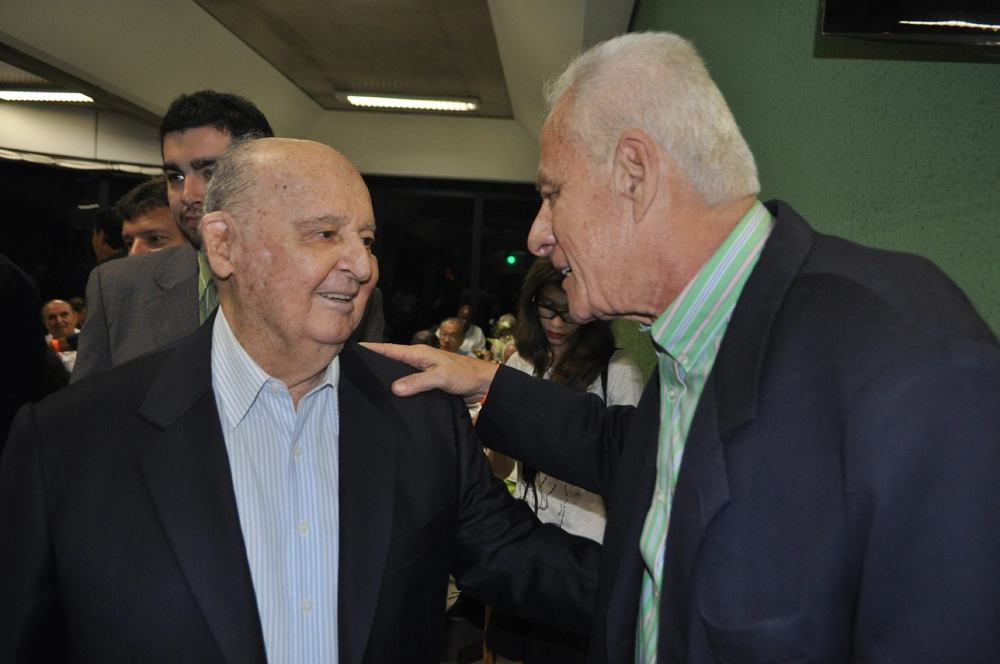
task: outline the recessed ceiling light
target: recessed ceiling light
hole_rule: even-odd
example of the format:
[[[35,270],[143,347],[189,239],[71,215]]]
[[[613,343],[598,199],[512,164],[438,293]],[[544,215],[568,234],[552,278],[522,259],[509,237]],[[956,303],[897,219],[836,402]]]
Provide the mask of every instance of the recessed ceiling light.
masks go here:
[[[394,96],[376,95],[369,93],[349,93],[337,93],[338,98],[355,106],[371,108],[430,111],[469,112],[477,110],[479,105],[478,99],[468,98],[463,99],[449,98],[425,98],[405,96]]]
[[[9,101],[50,102],[78,102],[89,103],[94,101],[92,98],[83,94],[74,92],[31,91],[21,90],[0,90],[0,100]]]

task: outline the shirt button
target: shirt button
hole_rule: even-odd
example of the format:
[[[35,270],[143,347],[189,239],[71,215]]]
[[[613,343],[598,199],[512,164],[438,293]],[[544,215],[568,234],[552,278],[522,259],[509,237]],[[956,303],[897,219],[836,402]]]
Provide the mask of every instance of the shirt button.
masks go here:
[[[677,393],[676,389],[672,388],[668,390],[668,396],[670,399],[674,399],[677,397]]]
[[[295,445],[293,449],[293,453],[296,458],[301,457],[302,453],[302,449],[300,445]]]
[[[281,389],[279,385],[273,382],[269,384],[269,390],[274,393],[278,393]]]
[[[302,602],[301,609],[303,613],[309,613],[312,609],[312,603],[309,599]]]
[[[302,534],[306,534],[308,531],[308,526],[307,522],[303,521],[300,521],[297,526],[298,531]]]

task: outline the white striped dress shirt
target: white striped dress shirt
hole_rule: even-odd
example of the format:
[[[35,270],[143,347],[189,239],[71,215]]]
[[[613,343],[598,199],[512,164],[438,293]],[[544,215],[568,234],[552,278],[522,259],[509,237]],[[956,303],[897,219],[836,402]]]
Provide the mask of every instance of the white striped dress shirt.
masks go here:
[[[338,405],[339,357],[329,364],[322,383],[305,395],[294,409],[286,384],[267,375],[239,344],[220,307],[213,330],[212,363],[213,384],[229,459],[238,510],[263,631],[267,657],[269,663],[337,663],[337,582],[339,550],[339,420]]]

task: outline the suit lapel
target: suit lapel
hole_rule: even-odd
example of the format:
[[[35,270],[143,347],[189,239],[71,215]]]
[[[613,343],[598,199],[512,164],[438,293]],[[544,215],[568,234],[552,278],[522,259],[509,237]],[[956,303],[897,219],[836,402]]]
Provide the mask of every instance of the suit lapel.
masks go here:
[[[635,478],[635,481],[616,481],[615,491],[608,509],[608,516],[602,556],[601,580],[610,580],[611,585],[607,602],[599,598],[597,607],[607,607],[607,662],[630,662],[634,656],[636,623],[643,565],[639,547],[640,537],[655,486],[658,428],[659,379],[655,373],[648,382],[631,425],[619,472],[620,477]],[[594,624],[601,624],[599,615]]]
[[[730,497],[724,444],[730,440],[739,428],[754,420],[757,413],[757,396],[771,328],[785,296],[807,255],[811,244],[811,228],[783,203],[768,203],[768,208],[776,218],[776,224],[756,266],[746,283],[735,308],[713,368],[699,401],[685,447],[670,519],[664,565],[660,623],[660,651],[681,662],[686,658],[689,615],[690,583],[698,552],[712,519],[728,504]]]
[[[723,439],[729,439],[738,428],[756,417],[757,395],[771,328],[786,294],[805,260],[811,246],[812,232],[808,224],[784,203],[779,201],[765,204],[776,219],[775,226],[761,254],[759,261],[746,283],[735,308],[717,357],[712,373],[718,397],[718,429]]]
[[[377,379],[361,356],[357,346],[348,342],[341,354],[341,372],[339,389],[340,445],[340,563],[338,575],[338,605],[339,651],[341,664],[360,664],[366,650],[378,602],[391,533],[396,475],[395,459],[398,442],[398,427],[392,425],[394,416],[386,387]]]
[[[148,325],[147,329],[152,331],[156,347],[161,347],[189,334],[198,328],[200,322],[198,308],[198,271],[197,252],[189,246],[182,246],[174,250],[168,249],[161,253],[162,257],[154,267],[150,275],[157,288],[151,290],[150,296],[143,302]]]
[[[138,457],[141,472],[182,571],[227,662],[266,662],[262,630],[243,539],[229,465],[211,380],[211,350],[212,326],[211,321],[178,346],[164,364],[140,411],[141,415],[163,429],[164,433],[141,447]]]

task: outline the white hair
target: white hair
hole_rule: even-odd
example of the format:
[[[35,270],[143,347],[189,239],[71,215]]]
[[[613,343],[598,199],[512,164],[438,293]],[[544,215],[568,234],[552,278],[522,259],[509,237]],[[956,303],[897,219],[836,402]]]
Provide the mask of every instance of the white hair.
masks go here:
[[[599,44],[575,58],[566,71],[548,86],[546,96],[550,113],[561,99],[567,122],[566,127],[597,164],[608,164],[624,131],[632,128],[643,130],[680,166],[696,189],[710,205],[728,202],[759,193],[760,188],[754,158],[725,101],[693,46],[686,40],[672,33],[652,32],[627,34]]]

